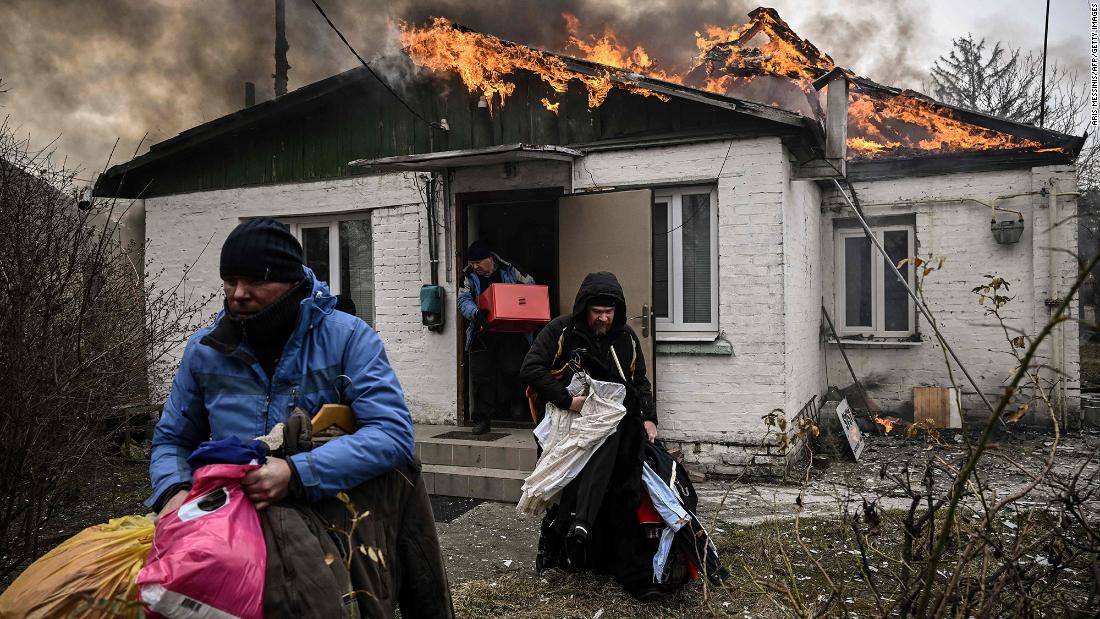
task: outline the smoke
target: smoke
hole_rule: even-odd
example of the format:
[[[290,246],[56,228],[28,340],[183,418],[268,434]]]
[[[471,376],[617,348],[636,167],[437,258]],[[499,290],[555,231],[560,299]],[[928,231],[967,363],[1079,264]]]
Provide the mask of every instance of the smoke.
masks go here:
[[[210,0],[179,3],[168,0],[55,0],[5,0],[0,6],[0,91],[0,117],[7,115],[40,146],[60,136],[57,152],[67,154],[69,163],[83,166],[89,180],[105,165],[112,143],[121,141],[112,163],[128,160],[147,133],[140,151],[191,127],[240,109],[244,102],[244,81],[256,82],[258,101],[273,97],[274,0]],[[506,0],[318,0],[359,52],[367,59],[396,50],[393,23],[397,18],[419,24],[438,15],[480,31],[542,48],[568,52],[564,11],[579,17],[582,36],[599,33],[609,24],[625,44],[644,46],[662,69],[674,72],[688,70],[697,51],[693,34],[708,24],[727,26],[742,24],[756,3],[748,0],[561,0],[526,1]],[[793,0],[772,3],[791,27],[843,65],[885,83],[918,79],[925,73],[911,59],[911,43],[919,40],[919,19],[900,0],[875,0],[872,10],[824,11]],[[354,67],[359,64],[307,0],[286,0],[290,90]],[[387,62],[377,68],[399,84],[414,70],[407,63]]]
[[[861,3],[860,11],[836,12],[825,12],[815,17],[811,26],[803,31],[796,29],[803,38],[808,38],[823,51],[829,54],[837,64],[886,85],[917,89],[927,77],[930,60],[917,54],[926,33],[920,29],[923,23],[916,15],[921,6],[899,0],[877,0]]]

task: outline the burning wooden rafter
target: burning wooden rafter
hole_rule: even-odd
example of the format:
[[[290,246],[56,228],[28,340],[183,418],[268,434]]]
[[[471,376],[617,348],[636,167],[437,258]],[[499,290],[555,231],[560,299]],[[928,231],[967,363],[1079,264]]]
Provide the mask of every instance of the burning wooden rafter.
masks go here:
[[[1020,136],[1019,125],[941,104],[917,92],[892,89],[844,70],[850,81],[848,137],[849,159],[915,157],[987,150],[1033,152],[1048,148],[1067,149],[1068,144],[1051,145],[1048,140]],[[807,87],[808,83],[835,68],[833,60],[794,32],[773,9],[759,8],[749,14],[750,23],[738,30],[725,32],[728,41],[698,38],[700,46],[709,44],[699,64],[687,75],[686,83],[734,97],[750,98],[788,109],[796,108],[819,119],[824,116],[818,94]],[[759,34],[767,37],[766,43],[752,44]],[[805,97],[808,108],[804,108],[797,93]],[[708,31],[713,35],[723,31],[713,28]]]
[[[779,16],[775,9],[759,7],[748,14],[750,22],[737,31],[726,31],[716,27],[707,28],[710,39],[697,35],[697,43],[702,49],[702,62],[691,72],[697,80],[701,71],[708,77],[714,77],[716,73],[747,77],[767,74],[787,77],[791,79],[815,79],[835,66],[833,60],[809,42],[798,36]],[[761,46],[752,46],[751,41],[762,33],[770,41]],[[723,34],[733,37],[724,41],[715,37]]]

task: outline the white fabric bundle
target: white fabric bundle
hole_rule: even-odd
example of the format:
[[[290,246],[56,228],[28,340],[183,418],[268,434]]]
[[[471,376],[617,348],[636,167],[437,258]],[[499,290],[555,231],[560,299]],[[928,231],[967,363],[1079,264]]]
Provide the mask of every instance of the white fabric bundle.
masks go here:
[[[624,404],[627,389],[622,384],[593,380],[583,373],[576,373],[567,389],[571,395],[589,394],[579,414],[561,409],[547,402],[544,419],[535,430],[536,437],[544,450],[533,472],[526,478],[517,508],[517,512],[538,515],[550,504],[556,502],[561,492],[581,471],[595,452],[615,430],[626,411]]]

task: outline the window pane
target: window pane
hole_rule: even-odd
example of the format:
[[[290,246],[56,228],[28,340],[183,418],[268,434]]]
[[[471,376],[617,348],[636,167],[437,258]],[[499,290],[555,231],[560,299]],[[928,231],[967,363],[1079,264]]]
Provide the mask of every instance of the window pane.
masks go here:
[[[845,310],[844,324],[849,327],[872,327],[872,307],[870,243],[866,237],[846,237],[844,241],[844,261],[845,277],[844,288]]]
[[[683,195],[682,200],[683,296],[683,323],[711,323],[711,262],[710,231],[711,227],[710,202],[710,193],[701,194]]]
[[[312,270],[320,281],[330,282],[329,230],[327,226],[322,228],[302,228],[302,241],[305,264]]]
[[[884,264],[883,275],[885,330],[890,331],[910,331],[910,315],[908,297],[907,293],[888,265]],[[888,231],[883,234],[883,244],[890,261],[895,265],[901,260],[909,256],[908,237],[908,231]],[[900,269],[902,276],[908,279],[910,265],[906,265]]]
[[[653,303],[655,316],[665,318],[669,316],[670,291],[668,274],[669,270],[669,241],[668,202],[655,202],[653,206],[652,223],[653,237]]]
[[[341,296],[344,303],[350,301],[354,308],[354,314],[373,325],[374,300],[372,240],[369,219],[339,222],[340,268]]]

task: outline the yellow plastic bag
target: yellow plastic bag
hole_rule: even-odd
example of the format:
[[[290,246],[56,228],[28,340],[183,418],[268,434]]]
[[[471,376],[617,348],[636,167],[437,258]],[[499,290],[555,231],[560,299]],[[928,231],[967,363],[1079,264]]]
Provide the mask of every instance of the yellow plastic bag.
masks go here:
[[[0,597],[0,619],[63,617],[103,618],[112,617],[138,617],[141,609],[136,599],[136,578],[145,561],[153,541],[154,523],[144,516],[125,516],[84,530],[62,543],[28,567]]]

